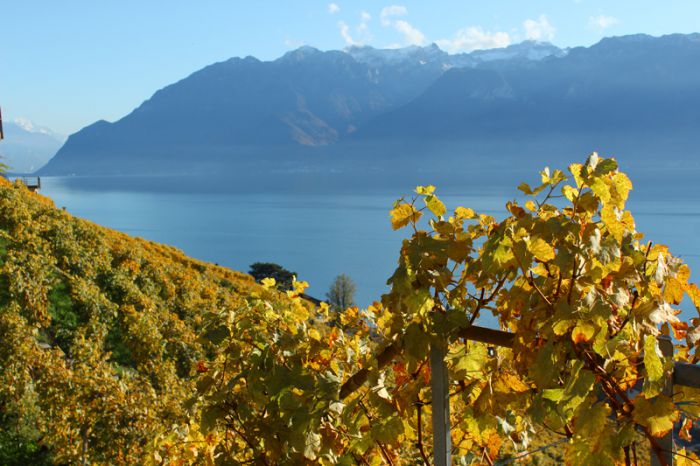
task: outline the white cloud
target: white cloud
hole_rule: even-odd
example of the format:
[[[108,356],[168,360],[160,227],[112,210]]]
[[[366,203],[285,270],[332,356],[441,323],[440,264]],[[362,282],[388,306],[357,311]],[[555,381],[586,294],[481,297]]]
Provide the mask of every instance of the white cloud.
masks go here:
[[[453,39],[442,39],[435,42],[442,49],[450,53],[467,52],[484,49],[501,48],[510,45],[512,41],[510,35],[506,32],[494,32],[486,31],[476,25],[458,30]]]
[[[357,45],[357,43],[351,35],[349,26],[343,21],[339,21],[338,24],[339,29],[342,37],[348,46],[349,45]]]
[[[542,41],[550,41],[554,38],[556,30],[552,24],[549,21],[546,15],[542,14],[537,20],[528,19],[523,22],[523,26],[525,30],[525,36],[527,40]]]
[[[413,26],[409,23],[403,20],[398,20],[394,22],[394,28],[402,34],[403,34],[405,43],[409,45],[424,45],[426,42],[425,35],[419,30]]]
[[[392,27],[402,34],[405,45],[424,45],[426,41],[425,35],[418,29],[405,20],[392,19],[393,17],[400,16],[405,16],[408,12],[407,8],[402,5],[390,5],[382,9],[380,13],[380,18],[382,26],[387,27]]]
[[[363,10],[360,15],[361,19],[360,23],[357,27],[357,31],[363,43],[367,43],[367,42],[371,41],[372,37],[371,33],[369,31],[369,23],[373,17],[367,12]]]
[[[612,16],[601,15],[595,16],[590,16],[588,23],[589,28],[598,30],[599,31],[603,31],[619,23],[618,19]]]
[[[306,44],[305,43],[304,41],[295,39],[290,37],[286,37],[284,40],[285,47],[286,46],[290,48],[298,48]]]
[[[350,46],[361,46],[368,43],[372,40],[372,35],[369,30],[369,23],[373,17],[365,11],[362,11],[360,15],[360,23],[355,28],[355,32],[351,32],[352,28],[344,21],[338,21],[337,24],[341,35],[346,44]]]
[[[393,16],[403,16],[407,14],[407,7],[400,5],[393,5],[385,7],[381,10],[380,16],[381,20],[383,26],[390,26],[391,22],[389,18]]]
[[[334,3],[330,3],[329,5],[328,3],[328,12],[331,14],[335,14],[339,12],[340,12],[340,8],[338,4]]]

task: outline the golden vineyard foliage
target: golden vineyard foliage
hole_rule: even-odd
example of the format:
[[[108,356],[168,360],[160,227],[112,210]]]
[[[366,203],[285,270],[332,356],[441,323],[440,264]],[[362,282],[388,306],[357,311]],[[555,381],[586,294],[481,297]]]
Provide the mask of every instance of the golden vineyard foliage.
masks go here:
[[[217,350],[209,341],[199,339],[211,315],[248,306],[248,301],[272,295],[246,275],[187,258],[176,249],[127,236],[70,216],[45,198],[0,178],[0,464],[140,464],[153,455],[153,440],[190,421],[191,415],[184,404],[196,390],[197,369]]]
[[[537,186],[519,185],[528,201],[507,203],[509,215],[500,221],[461,206],[449,212],[430,186],[418,187],[414,197],[397,201],[390,215],[393,228],[410,228],[411,236],[403,242],[389,292],[367,309],[350,308],[337,315],[325,305],[314,307],[303,299],[304,282],[295,282],[291,291],[278,292],[272,279],[258,286],[246,276],[188,259],[173,249],[122,235],[73,218],[20,186],[0,185],[0,229],[3,233],[2,272],[0,276],[0,403],[4,424],[16,429],[0,439],[6,443],[31,440],[38,448],[16,454],[45,456],[47,462],[71,463],[206,464],[430,464],[432,448],[429,351],[432,345],[446,345],[449,374],[453,455],[457,464],[495,464],[509,458],[525,463],[534,456],[522,456],[545,437],[558,444],[565,463],[573,465],[634,464],[635,460],[660,453],[658,439],[677,424],[686,440],[700,413],[700,392],[679,386],[671,397],[661,392],[675,361],[697,363],[700,317],[683,323],[676,308],[685,296],[698,308],[700,289],[689,281],[691,270],[663,246],[654,244],[637,231],[625,203],[633,185],[612,160],[592,155],[584,164],[571,164],[569,174],[545,169]],[[514,333],[513,349],[491,348],[466,338],[478,316],[487,313],[494,315],[502,329]],[[659,335],[669,335],[675,343],[673,358],[662,357],[657,344]],[[679,447],[678,463],[692,460],[692,454]]]
[[[584,164],[571,164],[568,172],[543,170],[539,186],[519,185],[528,200],[521,206],[511,201],[507,206],[510,216],[500,221],[461,206],[449,213],[432,186],[418,187],[414,198],[398,200],[390,214],[394,229],[410,228],[413,236],[403,242],[396,271],[389,280],[391,291],[366,310],[348,309],[338,321],[325,310],[275,312],[275,303],[261,299],[255,312],[228,311],[207,322],[218,350],[207,374],[200,377],[196,399],[202,406],[198,435],[214,435],[216,444],[208,447],[211,461],[269,464],[428,464],[432,452],[430,424],[429,353],[431,345],[448,344],[453,454],[459,464],[489,464],[527,449],[535,432],[546,430],[565,439],[564,462],[573,465],[610,465],[631,463],[642,457],[640,448],[657,455],[661,448],[657,440],[679,422],[684,438],[700,413],[698,391],[683,388],[670,397],[661,392],[674,361],[698,361],[699,319],[681,323],[675,306],[687,295],[696,307],[700,304],[700,289],[689,282],[690,270],[664,246],[652,244],[635,230],[634,218],[624,207],[633,184],[612,159],[601,159],[594,153]],[[493,313],[502,328],[515,334],[513,348],[493,350],[463,337],[482,313]],[[656,340],[662,333],[676,339],[674,358],[662,358]],[[692,456],[679,449],[679,461]],[[168,446],[178,443],[176,437],[170,437]]]

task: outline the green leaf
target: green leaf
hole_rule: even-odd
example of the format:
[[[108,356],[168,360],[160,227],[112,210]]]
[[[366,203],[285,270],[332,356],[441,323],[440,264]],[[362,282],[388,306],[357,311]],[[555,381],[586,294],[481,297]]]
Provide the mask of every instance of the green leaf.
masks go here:
[[[575,361],[572,368],[572,374],[565,387],[566,401],[563,407],[566,414],[570,416],[577,407],[584,401],[591,391],[595,381],[595,377],[592,372],[584,368],[584,361]]]
[[[555,376],[558,372],[557,362],[554,356],[554,347],[552,342],[548,342],[541,347],[537,354],[535,362],[530,368],[530,376],[537,387],[544,388],[551,385],[556,380]]]
[[[422,329],[420,325],[416,323],[412,323],[406,328],[405,336],[403,341],[404,347],[408,355],[418,360],[421,360],[428,354],[430,346],[430,338]]]
[[[574,437],[567,448],[567,464],[605,466],[617,466],[621,451],[620,446],[612,443],[615,434],[607,420],[611,411],[608,405],[604,403],[597,403],[591,406],[583,405],[577,410],[574,426]]]
[[[391,416],[374,425],[371,430],[373,438],[384,443],[394,443],[400,435],[404,433],[404,428],[402,420],[396,416]]]
[[[215,383],[215,379],[208,375],[206,375],[198,380],[196,385],[197,391],[200,395],[208,391],[211,386]]]
[[[542,397],[549,400],[557,402],[561,401],[564,397],[565,393],[564,394],[564,389],[558,388],[560,389],[544,389],[542,392]]]
[[[615,171],[618,167],[616,160],[612,158],[608,158],[606,159],[601,159],[594,168],[594,174],[600,176]]]
[[[227,326],[221,325],[217,327],[209,330],[204,334],[205,338],[215,345],[218,345],[230,336],[230,332]]]
[[[203,433],[207,433],[216,427],[219,419],[223,419],[228,413],[216,405],[212,406],[208,406],[204,408],[201,415],[200,427]]]

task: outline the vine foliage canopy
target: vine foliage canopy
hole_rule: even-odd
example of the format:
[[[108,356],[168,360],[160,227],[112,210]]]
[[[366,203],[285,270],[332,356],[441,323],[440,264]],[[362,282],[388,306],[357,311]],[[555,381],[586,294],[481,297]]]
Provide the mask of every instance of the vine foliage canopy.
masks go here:
[[[449,212],[431,185],[417,188],[414,197],[397,200],[390,215],[393,229],[409,228],[413,235],[402,244],[396,270],[389,280],[391,291],[365,310],[350,307],[337,320],[325,306],[310,310],[299,297],[303,282],[287,293],[292,304],[280,313],[270,298],[249,301],[250,310],[233,310],[210,319],[209,327],[216,353],[192,403],[201,408],[201,431],[217,437],[211,448],[211,456],[270,464],[312,462],[327,464],[414,464],[430,458],[430,346],[446,345],[449,374],[453,454],[463,464],[492,464],[498,459],[516,456],[544,431],[566,439],[565,462],[574,465],[613,465],[633,462],[640,437],[651,443],[653,456],[661,453],[658,438],[680,423],[680,436],[689,440],[692,423],[700,415],[698,391],[686,388],[669,396],[661,392],[675,361],[698,362],[699,319],[682,322],[677,307],[686,295],[696,307],[700,306],[700,289],[689,281],[690,269],[664,246],[652,243],[636,230],[633,215],[624,207],[633,185],[614,160],[592,155],[582,164],[570,164],[568,172],[544,169],[536,187],[523,183],[518,188],[528,200],[507,203],[508,216],[500,221],[462,206]],[[514,333],[513,348],[493,350],[462,336],[483,313],[492,313],[502,329]],[[666,334],[676,342],[673,357],[662,357],[656,338]],[[167,453],[174,454],[177,438],[170,438]],[[679,448],[679,460],[693,456]]]

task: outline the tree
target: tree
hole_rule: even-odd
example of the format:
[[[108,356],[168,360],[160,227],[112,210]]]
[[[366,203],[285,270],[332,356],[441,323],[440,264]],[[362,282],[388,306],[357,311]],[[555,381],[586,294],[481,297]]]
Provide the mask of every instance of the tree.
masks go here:
[[[348,274],[340,274],[335,279],[326,296],[328,298],[331,308],[338,312],[340,312],[352,306],[355,306],[354,296],[356,291],[356,285]]]
[[[297,274],[286,269],[280,265],[275,263],[257,262],[250,265],[249,274],[254,277],[256,281],[260,283],[265,278],[271,278],[275,279],[278,288],[282,290],[291,290],[294,278]]]

